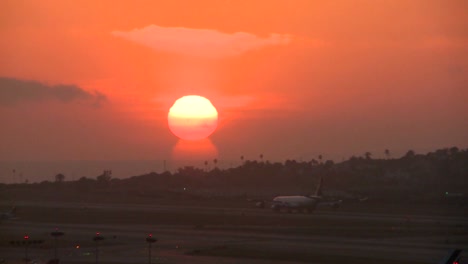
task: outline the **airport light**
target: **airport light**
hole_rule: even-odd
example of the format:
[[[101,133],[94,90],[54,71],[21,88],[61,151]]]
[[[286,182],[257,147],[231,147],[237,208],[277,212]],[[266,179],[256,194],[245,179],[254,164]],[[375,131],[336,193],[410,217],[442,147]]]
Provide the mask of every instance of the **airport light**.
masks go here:
[[[148,263],[151,264],[151,247],[152,243],[154,243],[158,240],[154,238],[153,238],[152,234],[150,234],[146,237],[146,241],[148,244]]]
[[[55,242],[54,249],[54,259],[57,260],[58,260],[57,255],[58,239],[58,237],[62,236],[65,234],[62,232],[57,230],[59,229],[57,227],[56,230],[52,232],[51,233],[50,235],[54,237]]]
[[[104,237],[99,235],[101,234],[98,232],[96,232],[96,234],[93,238],[93,239],[96,243],[96,249],[95,253],[96,259],[96,263],[98,263],[99,257],[99,241],[104,240]]]
[[[28,257],[28,248],[30,243],[29,240],[29,235],[26,235],[23,237],[24,239],[23,243],[25,244],[25,260],[26,260],[30,259]]]

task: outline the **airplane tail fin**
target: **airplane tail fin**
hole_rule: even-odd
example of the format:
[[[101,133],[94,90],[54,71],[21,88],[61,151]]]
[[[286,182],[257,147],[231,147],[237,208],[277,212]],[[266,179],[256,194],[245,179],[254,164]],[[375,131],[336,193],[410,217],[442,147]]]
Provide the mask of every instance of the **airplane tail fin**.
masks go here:
[[[322,191],[323,177],[320,177],[320,179],[316,189],[315,196],[322,196]]]

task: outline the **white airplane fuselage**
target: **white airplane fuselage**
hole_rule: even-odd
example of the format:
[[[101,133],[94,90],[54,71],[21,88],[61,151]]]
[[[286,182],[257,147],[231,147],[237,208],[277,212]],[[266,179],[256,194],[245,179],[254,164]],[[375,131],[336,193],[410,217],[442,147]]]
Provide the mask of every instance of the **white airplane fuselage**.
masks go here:
[[[312,212],[316,207],[320,199],[320,197],[297,196],[278,196],[273,199],[271,208],[276,211],[285,211],[290,212],[294,210],[302,211],[307,212]]]

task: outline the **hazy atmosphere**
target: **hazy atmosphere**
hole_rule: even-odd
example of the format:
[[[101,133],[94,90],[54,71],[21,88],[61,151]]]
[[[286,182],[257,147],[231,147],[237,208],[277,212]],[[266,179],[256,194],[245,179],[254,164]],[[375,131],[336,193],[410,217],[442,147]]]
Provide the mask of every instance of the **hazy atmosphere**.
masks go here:
[[[223,161],[225,165],[240,162],[240,156],[254,161],[261,153],[265,160],[280,161],[287,159],[310,160],[319,156],[337,161],[369,152],[375,157],[385,157],[384,150],[388,149],[395,158],[411,150],[421,153],[452,146],[468,147],[468,111],[467,66],[468,62],[467,1],[206,1],[200,1],[1,1],[0,46],[0,119],[3,123],[0,135],[0,161],[79,161],[152,160],[161,166],[163,160],[175,162],[190,159]],[[167,112],[177,98],[194,94],[204,96],[212,102],[219,114],[217,128],[209,138],[197,145],[177,138],[168,128]]]
[[[179,264],[375,264],[468,264],[468,0],[0,0],[0,263],[19,264],[134,264],[138,263]]]

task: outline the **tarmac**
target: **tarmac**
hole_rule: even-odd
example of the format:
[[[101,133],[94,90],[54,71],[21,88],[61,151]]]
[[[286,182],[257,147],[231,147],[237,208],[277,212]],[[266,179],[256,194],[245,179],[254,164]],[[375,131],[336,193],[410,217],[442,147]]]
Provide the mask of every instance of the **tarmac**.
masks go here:
[[[462,215],[418,214],[409,216],[405,214],[343,211],[318,210],[310,214],[278,214],[269,210],[238,206],[226,207],[200,204],[195,205],[165,204],[87,204],[59,202],[18,202],[20,219],[4,221],[0,224],[0,259],[5,263],[24,263],[25,256],[33,263],[46,263],[55,255],[55,241],[49,234],[57,228],[66,234],[57,239],[57,253],[60,263],[181,263],[249,263],[253,264],[314,263],[318,264],[339,263],[393,263],[397,264],[416,263],[437,263],[453,248],[465,249],[465,256],[468,245],[468,218]],[[27,247],[20,242],[26,233],[33,240],[45,241]],[[151,233],[158,241],[151,245],[151,255],[145,239]],[[97,243],[92,240],[97,231],[105,239]]]

